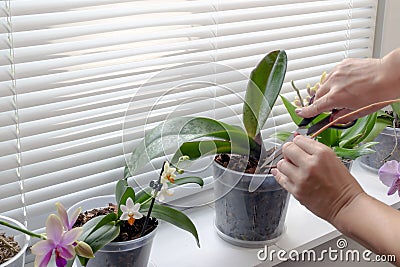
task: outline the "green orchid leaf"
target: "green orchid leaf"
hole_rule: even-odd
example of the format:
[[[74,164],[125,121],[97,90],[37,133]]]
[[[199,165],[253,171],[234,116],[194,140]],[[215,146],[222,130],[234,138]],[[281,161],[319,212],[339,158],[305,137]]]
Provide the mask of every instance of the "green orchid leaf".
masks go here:
[[[120,231],[120,227],[115,225],[114,223],[110,223],[103,225],[95,231],[88,236],[84,241],[92,248],[93,252],[94,253],[105,246],[106,245],[111,242],[118,236]],[[85,266],[87,265],[88,259],[78,256],[79,259],[82,265]]]
[[[82,257],[78,255],[79,256],[77,256],[79,260],[81,265],[83,266],[87,266],[89,259]]]
[[[129,186],[127,182],[127,181],[122,179],[117,182],[115,192],[115,196],[117,203],[120,203],[123,195]]]
[[[76,258],[76,256],[74,256],[74,258],[67,261],[67,265],[64,266],[66,267],[72,267]]]
[[[97,224],[105,217],[105,215],[101,215],[96,217],[90,220],[83,225],[83,232],[79,239],[79,240],[84,241],[88,235],[89,236],[92,233]]]
[[[283,142],[285,142],[292,134],[291,132],[281,131],[282,132],[277,132],[271,135],[270,137],[275,138]]]
[[[119,203],[118,204],[118,219],[122,214],[122,210],[120,209],[120,205],[126,205],[126,202],[128,198],[131,198],[135,204],[135,192],[133,188],[131,187],[127,187],[121,198]]]
[[[108,213],[110,214],[97,216],[89,221],[83,225],[83,233],[80,237],[79,240],[80,240],[84,241],[88,236],[99,228],[106,224],[113,222],[114,222],[118,219],[117,214],[113,213]]]
[[[303,120],[303,118],[297,115],[295,111],[295,110],[297,107],[293,105],[290,101],[283,96],[281,94],[280,98],[281,97],[283,103],[291,118],[293,122],[297,125]]]
[[[379,118],[383,118],[388,119],[392,121],[393,120],[393,116],[392,116],[386,112],[382,110],[378,110],[377,113],[377,117]]]
[[[359,134],[352,136],[351,139],[347,139],[343,140],[339,143],[339,147],[343,147],[344,148],[346,144],[352,144],[356,142],[356,140],[358,140],[362,135],[362,133],[359,133]]]
[[[363,144],[359,147],[365,148],[368,148],[373,146],[379,143],[380,142],[368,142]]]
[[[160,205],[155,203],[152,210],[151,216],[163,220],[176,226],[192,234],[195,238],[197,242],[198,247],[200,247],[199,237],[195,226],[191,220],[182,212],[169,207]],[[145,213],[148,211],[150,204],[148,203],[141,207],[140,212]]]
[[[97,223],[95,227],[94,227],[92,232],[95,231],[104,225],[108,224],[109,223],[116,222],[118,218],[116,213],[113,212],[106,215]]]
[[[318,142],[322,143],[329,147],[334,147],[338,145],[340,140],[341,130],[336,129],[332,128],[329,128],[325,130],[320,134],[319,134],[317,138]]]
[[[177,160],[180,156],[185,155],[189,156],[191,160],[194,160],[204,156],[209,155],[223,153],[231,153],[245,155],[249,155],[249,149],[238,146],[237,147],[235,142],[235,144],[228,141],[211,140],[209,141],[200,141],[186,142],[180,147],[178,152],[174,155],[172,161]]]
[[[377,113],[375,112],[369,115],[358,119],[356,123],[351,127],[343,131],[342,134],[341,138],[340,147],[345,148],[352,148],[356,146],[364,140],[370,133],[374,127],[377,117]],[[354,138],[355,136],[359,136],[358,138]]]
[[[366,138],[364,138],[363,142],[370,142],[376,139],[376,138],[385,128],[389,126],[389,127],[392,126],[392,119],[386,116],[378,116],[376,120],[375,124],[373,128],[369,134]]]
[[[367,118],[368,118],[366,126],[363,132],[362,138],[361,136],[357,141],[356,140],[357,144],[364,142],[366,142],[365,140],[369,135],[374,128],[376,124],[378,113],[376,112],[373,113],[368,115]]]
[[[304,119],[296,114],[295,110],[297,107],[292,104],[288,99],[281,95],[282,96],[280,96],[285,107],[291,117],[292,121],[297,125]],[[330,116],[330,113],[324,113],[326,112],[322,113],[314,119],[313,124],[314,124],[327,117],[328,116]]]
[[[394,113],[397,114],[397,117],[400,118],[400,103],[392,103],[391,106]]]
[[[359,147],[354,148],[350,148],[334,147],[333,150],[339,158],[340,157],[346,159],[351,159],[353,160],[361,156],[374,153],[376,152],[374,150],[369,148],[371,146],[375,144],[371,144],[372,142],[369,143]]]
[[[202,187],[203,187],[204,183],[203,179],[199,177],[193,176],[186,176],[188,177],[184,177],[175,179],[175,180],[173,184],[174,186],[178,186],[186,184],[193,183],[197,184]]]
[[[251,73],[249,82],[247,87],[243,109],[243,122],[249,136],[253,138],[258,134],[265,123],[273,107],[280,92],[285,76],[287,65],[287,56],[285,50],[278,50],[269,53],[262,59]]]
[[[153,159],[164,155],[168,151],[172,149],[176,151],[181,145],[185,142],[204,137],[213,137],[229,141],[235,139],[236,143],[244,142],[248,146],[252,148],[256,148],[259,146],[253,139],[249,138],[246,132],[239,127],[229,125],[212,119],[199,117],[181,117],[168,120],[165,121],[149,132],[133,151],[127,164],[125,170],[125,179],[133,175],[137,171]]]
[[[151,193],[152,189],[148,187],[146,187],[146,188],[138,192],[136,196],[136,199],[135,203],[139,203],[141,204],[146,201],[152,197]]]

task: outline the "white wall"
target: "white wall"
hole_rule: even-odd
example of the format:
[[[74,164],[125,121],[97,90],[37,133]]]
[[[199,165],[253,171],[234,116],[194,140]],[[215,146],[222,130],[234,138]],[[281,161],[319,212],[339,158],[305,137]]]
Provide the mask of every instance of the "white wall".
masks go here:
[[[379,0],[378,16],[377,21],[376,29],[375,42],[374,57],[381,57],[385,55],[395,48],[400,47],[400,0]]]

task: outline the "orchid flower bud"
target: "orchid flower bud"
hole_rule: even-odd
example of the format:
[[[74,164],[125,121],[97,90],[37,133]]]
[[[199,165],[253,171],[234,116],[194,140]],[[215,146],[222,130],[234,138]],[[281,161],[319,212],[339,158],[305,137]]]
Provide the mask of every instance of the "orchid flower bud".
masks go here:
[[[300,100],[298,96],[296,96],[293,102],[293,104],[297,107],[302,107]]]
[[[78,241],[77,244],[74,249],[75,249],[75,253],[80,256],[86,258],[93,258],[95,257],[91,247],[86,243],[82,241]]]

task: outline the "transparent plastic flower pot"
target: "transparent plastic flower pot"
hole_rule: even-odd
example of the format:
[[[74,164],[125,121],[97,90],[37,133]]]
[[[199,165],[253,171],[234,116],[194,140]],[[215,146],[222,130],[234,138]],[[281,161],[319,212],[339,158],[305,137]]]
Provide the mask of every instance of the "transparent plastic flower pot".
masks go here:
[[[394,160],[400,161],[400,150],[397,146],[395,149],[396,141],[397,136],[397,142],[400,146],[400,129],[397,128],[395,129],[391,127],[386,127],[376,138],[374,141],[379,142],[379,143],[373,146],[372,149],[375,150],[375,153],[367,155],[361,157],[360,161],[362,166],[372,171],[377,173],[379,168],[383,165],[385,160],[387,161]],[[392,151],[393,151],[392,156],[388,157]]]
[[[222,239],[232,244],[243,247],[256,248],[276,242],[284,232],[285,228],[285,221],[290,194],[278,184],[273,175],[261,174],[254,175],[235,171],[225,168],[214,161],[213,166],[215,205],[215,225],[217,232]],[[253,178],[261,184],[254,192],[249,192],[249,186]]]
[[[7,227],[2,225],[0,225],[0,231],[1,233],[5,233],[6,236],[14,236],[14,240],[18,243],[21,248],[21,250],[13,257],[4,263],[0,265],[0,267],[19,267],[24,266],[25,262],[25,253],[29,244],[30,236],[22,233],[18,231]],[[4,216],[0,216],[0,220],[4,221],[10,224],[12,224],[18,226],[18,227],[26,229],[24,225],[17,221],[11,218]]]
[[[149,263],[149,258],[152,246],[152,243],[156,233],[157,228],[150,233],[140,238],[133,240],[121,242],[111,242],[95,253],[95,258],[89,260],[88,267],[96,267],[100,266],[105,267],[117,266],[132,267],[147,267]],[[115,198],[112,194],[111,196],[104,196],[96,197],[81,201],[70,208],[67,212],[70,214],[79,207],[81,207],[83,211],[98,208],[107,207],[109,203],[116,203]],[[77,265],[81,266],[78,260],[76,260]]]

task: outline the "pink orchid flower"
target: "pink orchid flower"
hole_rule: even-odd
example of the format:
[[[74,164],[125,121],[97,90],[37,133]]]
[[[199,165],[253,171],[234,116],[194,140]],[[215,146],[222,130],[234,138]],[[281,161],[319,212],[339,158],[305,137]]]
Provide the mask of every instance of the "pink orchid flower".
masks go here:
[[[81,208],[76,209],[73,214],[72,213],[70,220],[68,217],[67,212],[64,206],[59,202],[57,202],[56,205],[57,212],[63,224],[64,228],[66,231],[71,230],[77,219],[82,210]]]
[[[42,240],[33,245],[31,249],[32,253],[36,255],[35,261],[34,265],[40,267],[45,267],[49,262],[54,251],[55,255],[56,265],[58,267],[62,267],[66,266],[68,260],[74,259],[75,253],[73,245],[77,240],[82,233],[83,232],[82,228],[74,228],[68,231],[64,231],[63,224],[58,216],[52,214],[47,218],[46,225],[46,240]]]
[[[379,170],[378,173],[379,177],[383,184],[384,184],[389,187],[388,193],[386,194],[390,195],[393,195],[397,190],[400,197],[400,163],[395,160],[394,160],[386,162]]]

